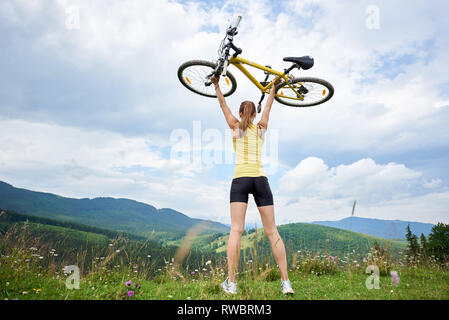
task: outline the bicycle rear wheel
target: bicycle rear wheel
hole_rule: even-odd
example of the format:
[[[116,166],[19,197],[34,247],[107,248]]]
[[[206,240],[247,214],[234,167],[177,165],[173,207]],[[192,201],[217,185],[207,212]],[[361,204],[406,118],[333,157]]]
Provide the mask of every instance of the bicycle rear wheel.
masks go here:
[[[188,89],[200,95],[210,97],[216,97],[215,89],[213,85],[205,85],[210,82],[209,77],[216,70],[216,64],[212,62],[201,60],[193,60],[183,63],[178,69],[178,78],[183,85]],[[219,84],[221,91],[225,97],[230,95],[235,92],[237,85],[235,78],[228,70],[226,77],[220,76]]]
[[[324,103],[330,99],[334,93],[334,87],[328,82],[322,79],[307,77],[295,78],[288,83],[298,92],[299,92],[304,99],[302,100],[285,82],[279,85],[276,90],[275,100],[282,104],[295,107],[309,107]]]

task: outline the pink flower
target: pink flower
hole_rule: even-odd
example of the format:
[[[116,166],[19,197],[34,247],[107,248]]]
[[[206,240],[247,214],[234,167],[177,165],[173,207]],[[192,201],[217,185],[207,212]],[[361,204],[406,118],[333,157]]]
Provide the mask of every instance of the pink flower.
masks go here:
[[[392,282],[394,285],[398,285],[399,283],[399,277],[397,271],[391,271],[390,273]]]
[[[29,263],[31,261],[29,259],[25,259],[25,263]]]
[[[196,273],[193,271],[192,270],[191,275],[194,275]]]
[[[135,286],[136,288],[140,288],[140,284],[138,283],[136,283]]]
[[[132,283],[132,281],[130,280],[126,282],[125,283],[126,286],[130,286]]]
[[[132,297],[134,295],[134,291],[130,290],[129,292],[128,290],[128,297]]]

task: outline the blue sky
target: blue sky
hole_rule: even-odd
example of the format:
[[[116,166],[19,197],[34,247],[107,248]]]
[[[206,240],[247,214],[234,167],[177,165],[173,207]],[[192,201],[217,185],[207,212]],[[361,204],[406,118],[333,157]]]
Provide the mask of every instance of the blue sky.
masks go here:
[[[234,164],[184,162],[171,156],[176,140],[171,136],[180,131],[191,137],[187,144],[194,150],[187,155],[213,147],[222,154],[232,152],[226,124],[215,100],[195,95],[181,86],[176,76],[177,66],[190,59],[214,60],[226,27],[239,15],[243,17],[235,43],[243,49],[242,57],[280,69],[288,67],[282,57],[310,55],[316,59],[314,68],[293,74],[323,78],[334,84],[336,92],[332,100],[316,108],[294,109],[275,102],[270,121],[270,131],[278,153],[267,149],[276,162],[276,170],[270,170],[269,177],[275,198],[277,223],[342,219],[350,214],[354,200],[358,200],[357,214],[362,217],[449,223],[448,159],[449,83],[449,38],[446,34],[449,26],[444,14],[449,8],[447,1],[434,1],[431,6],[424,1],[324,1],[314,0],[288,1],[132,1],[18,1],[0,2],[0,36],[3,44],[0,53],[0,145],[0,179],[16,186],[79,198],[103,196],[126,197],[161,207],[171,207],[193,217],[206,218],[229,224],[229,190]],[[235,115],[241,100],[259,100],[260,93],[237,69],[230,67],[238,82],[238,90],[226,100]],[[201,142],[201,150],[194,142],[194,123],[201,125],[201,135],[216,135],[220,140]],[[247,216],[248,223],[260,223],[255,205],[251,202]],[[377,24],[373,29],[369,5],[378,9]],[[77,25],[67,23],[74,8],[79,13]]]

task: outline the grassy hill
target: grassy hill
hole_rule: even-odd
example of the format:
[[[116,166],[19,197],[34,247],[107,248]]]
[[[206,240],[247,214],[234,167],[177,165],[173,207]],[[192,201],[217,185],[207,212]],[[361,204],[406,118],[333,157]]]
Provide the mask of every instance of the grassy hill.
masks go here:
[[[219,285],[226,277],[226,258],[221,254],[207,254],[193,250],[186,256],[183,264],[177,273],[170,262],[176,251],[175,247],[166,247],[151,241],[131,241],[112,239],[105,234],[110,231],[97,229],[98,233],[79,230],[88,227],[75,225],[71,228],[60,225],[58,221],[45,220],[55,225],[33,222],[13,221],[24,217],[9,213],[0,216],[0,225],[9,227],[6,233],[0,231],[0,300],[12,299],[29,300],[94,300],[175,299],[179,300],[232,299],[270,300],[275,299],[420,299],[449,299],[447,285],[449,278],[448,269],[438,265],[426,265],[410,267],[393,261],[389,269],[397,271],[400,278],[399,286],[393,283],[389,275],[381,275],[379,279],[380,288],[376,290],[367,290],[366,281],[368,276],[365,272],[366,264],[361,261],[356,265],[351,261],[324,271],[323,260],[329,262],[326,256],[319,258],[316,264],[310,265],[310,261],[300,258],[295,262],[289,262],[289,278],[296,293],[292,296],[283,296],[279,289],[280,276],[275,264],[256,264],[248,261],[249,257],[245,251],[247,264],[242,264],[238,278],[238,292],[234,297],[221,292]],[[293,241],[290,232],[301,235],[298,239],[308,239],[318,247],[323,236],[332,241],[347,241],[350,246],[357,245],[362,249],[364,241],[381,239],[356,234],[331,228],[306,224],[294,224],[279,227],[284,237]],[[63,266],[76,265],[82,270],[79,290],[71,290],[66,287],[67,274],[63,273]],[[253,230],[244,236],[244,245],[249,249],[252,240],[263,241],[262,230]],[[220,243],[225,236],[217,234],[211,243]],[[205,235],[199,237],[196,245],[206,243],[207,239]],[[385,240],[387,244],[395,245],[394,241]],[[311,231],[318,237],[309,237]],[[130,289],[134,295],[129,295]]]
[[[48,263],[52,264],[56,267],[75,264],[79,266],[81,270],[87,270],[92,268],[93,264],[107,260],[110,265],[119,264],[131,266],[136,263],[145,265],[145,272],[150,274],[155,273],[158,268],[164,268],[178,249],[176,246],[164,245],[153,239],[84,225],[27,215],[22,214],[7,210],[0,210],[0,255],[13,254],[19,250],[25,250],[30,251],[29,258],[37,253],[48,255],[49,251],[53,255]],[[193,248],[185,262],[197,268],[205,258],[215,261],[215,254],[194,249]]]
[[[49,193],[38,192],[17,188],[0,181],[0,208],[17,211],[26,214],[68,222],[83,224],[111,230],[120,231],[142,236],[148,236],[155,232],[168,238],[180,238],[188,230],[204,220],[191,218],[180,212],[167,208],[158,209],[148,204],[128,199],[105,198],[83,199],[68,198]],[[225,232],[229,230],[228,226],[208,220],[208,228],[205,233]]]

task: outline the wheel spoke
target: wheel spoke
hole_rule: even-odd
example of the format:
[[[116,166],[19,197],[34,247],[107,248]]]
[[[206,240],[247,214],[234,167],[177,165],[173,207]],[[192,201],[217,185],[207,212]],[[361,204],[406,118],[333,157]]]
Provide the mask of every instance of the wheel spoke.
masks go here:
[[[277,90],[277,99],[289,105],[299,106],[305,106],[318,104],[327,100],[331,92],[329,88],[321,83],[310,81],[306,79],[302,79],[294,84],[291,84],[294,89],[299,92],[304,99],[302,101],[297,95],[289,85],[285,85],[281,88]],[[305,93],[302,93],[301,87],[303,87],[309,92]]]
[[[198,63],[186,66],[181,72],[179,76],[182,83],[187,87],[193,91],[197,93],[212,97],[216,96],[215,90],[212,85],[206,86],[205,84],[210,79],[206,78],[213,73],[216,68],[211,65]],[[227,75],[226,77],[220,77],[219,83],[223,95],[228,95],[235,90],[235,80],[231,81]]]

